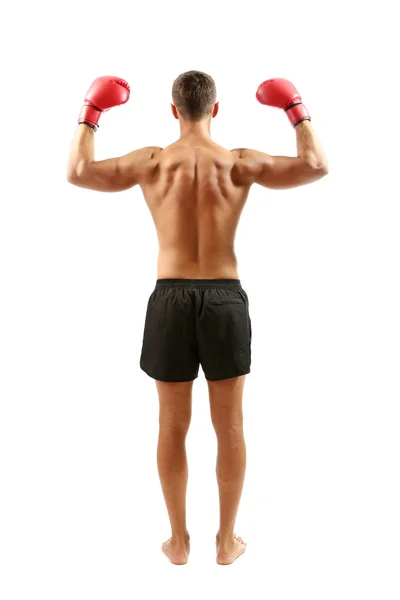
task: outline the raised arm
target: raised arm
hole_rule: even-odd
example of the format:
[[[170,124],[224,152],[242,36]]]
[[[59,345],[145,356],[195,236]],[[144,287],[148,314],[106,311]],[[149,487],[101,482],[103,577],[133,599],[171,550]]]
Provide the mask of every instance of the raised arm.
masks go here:
[[[247,184],[257,183],[265,187],[276,189],[286,189],[311,183],[325,176],[328,171],[327,161],[321,145],[310,122],[310,118],[307,110],[302,103],[301,98],[294,86],[285,80],[277,79],[265,82],[260,86],[257,95],[258,100],[263,103],[284,109],[290,121],[295,128],[297,143],[297,157],[272,156],[255,150],[241,149],[236,149],[237,159],[235,167],[235,175],[239,182]]]
[[[326,158],[316,135],[309,121],[305,121],[298,124],[295,130],[297,138],[297,157],[272,156],[255,150],[241,149],[236,150],[238,159],[235,166],[237,178],[245,184],[255,183],[271,189],[286,189],[311,183],[320,179],[328,173],[328,167]]]
[[[156,156],[160,149],[155,147],[144,148],[130,153],[124,156],[101,161],[95,161],[94,150],[94,137],[102,113],[117,105],[123,104],[128,101],[130,93],[129,83],[120,78],[108,76],[96,79],[90,87],[86,95],[84,104],[79,117],[79,126],[75,134],[69,155],[67,171],[67,180],[77,186],[99,191],[110,192],[126,190],[140,182],[142,177],[155,165]]]
[[[81,124],[75,133],[70,152],[67,170],[67,181],[76,186],[98,191],[109,192],[114,192],[126,190],[141,182],[149,171],[156,167],[157,156],[161,148],[156,147],[149,147],[136,150],[124,156],[95,162],[94,153],[94,139],[95,133],[93,129],[85,124]]]

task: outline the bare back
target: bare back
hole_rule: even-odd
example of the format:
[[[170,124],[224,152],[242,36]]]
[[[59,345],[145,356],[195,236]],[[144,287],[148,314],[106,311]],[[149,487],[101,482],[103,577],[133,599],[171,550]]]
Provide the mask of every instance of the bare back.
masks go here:
[[[237,152],[227,150],[210,140],[192,137],[188,139],[182,139],[163,150],[159,151],[154,157],[153,166],[141,183],[142,190],[155,224],[159,243],[158,278],[238,278],[237,262],[234,250],[234,239],[240,216],[249,193],[250,185],[234,183],[234,169],[237,159]]]
[[[248,196],[250,188],[254,183],[270,189],[287,189],[316,181],[327,175],[327,161],[309,120],[296,126],[298,157],[276,157],[254,150],[241,148],[229,151],[210,140],[208,121],[186,122],[181,121],[181,129],[193,128],[175,143],[164,149],[152,146],[135,150],[124,156],[100,161],[94,161],[94,130],[87,126],[78,128],[71,150],[68,166],[68,181],[80,187],[106,192],[122,191],[140,185],[156,226],[159,243],[158,278],[221,279],[238,279],[237,262],[234,250],[235,235],[241,213]]]

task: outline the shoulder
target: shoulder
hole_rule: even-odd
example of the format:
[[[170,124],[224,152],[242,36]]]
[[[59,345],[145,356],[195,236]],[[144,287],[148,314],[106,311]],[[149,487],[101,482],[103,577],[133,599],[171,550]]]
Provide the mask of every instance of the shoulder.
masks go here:
[[[258,161],[259,157],[259,152],[245,148],[237,148],[230,151],[236,164],[238,168],[243,169],[247,169],[253,167],[256,162]]]
[[[143,158],[152,159],[158,156],[163,150],[163,148],[155,146],[149,146],[140,149],[136,151],[135,152]]]
[[[260,152],[246,148],[237,148],[230,151],[233,157],[237,164],[242,166],[249,167],[253,167],[261,160],[264,155]]]
[[[149,146],[134,150],[119,159],[122,166],[129,168],[144,168],[154,162],[160,154],[163,149],[159,147],[153,146]]]
[[[234,157],[234,167],[233,171],[236,179],[247,184],[253,183],[259,172],[264,168],[268,161],[269,156],[259,151],[245,148],[237,148],[230,151]]]
[[[160,147],[153,146],[149,146],[148,149],[150,151],[154,154],[157,154],[164,150],[164,148]]]
[[[247,148],[236,148],[229,151],[238,159],[245,160],[255,160],[268,156],[263,153],[256,150],[251,149]]]
[[[243,151],[244,153],[246,149],[244,148],[236,148],[230,150],[231,155],[235,158],[238,159],[242,158]]]

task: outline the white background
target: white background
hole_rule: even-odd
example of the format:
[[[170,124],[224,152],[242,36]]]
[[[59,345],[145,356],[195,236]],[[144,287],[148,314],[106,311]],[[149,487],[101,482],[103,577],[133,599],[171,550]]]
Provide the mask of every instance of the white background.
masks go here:
[[[2,109],[0,249],[1,253],[0,594],[3,600],[170,598],[373,599],[398,600],[400,592],[399,383],[400,336],[398,134],[398,31],[392,3],[348,2],[200,2],[22,2],[2,15]],[[330,175],[315,185],[285,192],[252,191],[239,228],[236,247],[242,283],[248,293],[254,333],[252,370],[245,387],[245,428],[248,451],[248,471],[236,530],[248,543],[248,552],[228,569],[215,565],[214,537],[218,527],[217,487],[214,475],[216,448],[203,375],[195,383],[192,427],[188,437],[189,479],[188,516],[193,550],[187,567],[171,567],[159,546],[171,534],[156,470],[158,404],[154,382],[138,369],[146,305],[156,279],[157,243],[152,221],[139,189],[104,195],[69,186],[65,176],[68,151],[84,96],[94,77],[110,74],[128,79],[132,92],[129,103],[104,115],[96,139],[96,158],[108,158],[145,145],[168,145],[179,135],[169,107],[172,80],[189,68],[207,71],[216,79],[221,113],[213,123],[214,139],[229,148],[244,146],[278,154],[295,154],[295,136],[284,114],[256,103],[257,84],[270,77],[287,77],[298,87],[329,158]]]

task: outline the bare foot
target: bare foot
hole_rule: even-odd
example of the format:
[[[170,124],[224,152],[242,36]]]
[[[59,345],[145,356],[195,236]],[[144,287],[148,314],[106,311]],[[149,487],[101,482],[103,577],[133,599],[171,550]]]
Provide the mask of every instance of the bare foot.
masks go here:
[[[162,544],[162,550],[170,560],[172,564],[177,565],[183,565],[187,563],[190,551],[190,539],[189,537],[183,542],[177,543],[170,538]]]
[[[217,533],[216,547],[217,545],[217,563],[221,565],[227,565],[231,564],[241,555],[245,552],[246,548],[246,544],[243,539],[239,537],[234,534],[232,542],[228,545],[225,545],[223,549],[220,546],[220,537]]]

